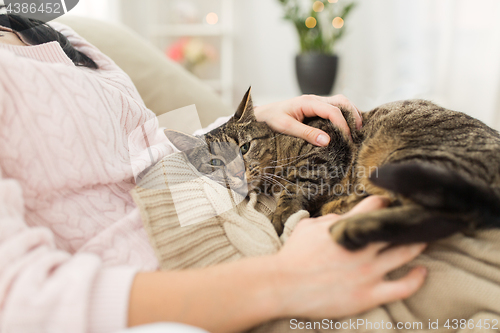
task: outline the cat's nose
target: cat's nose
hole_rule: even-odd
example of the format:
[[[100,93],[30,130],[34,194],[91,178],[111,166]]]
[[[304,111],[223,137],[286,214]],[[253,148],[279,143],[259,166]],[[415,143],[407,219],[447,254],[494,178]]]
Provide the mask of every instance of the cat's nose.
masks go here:
[[[244,173],[245,171],[243,170],[239,172],[236,174],[236,178],[237,177],[241,179],[245,178],[244,177]]]

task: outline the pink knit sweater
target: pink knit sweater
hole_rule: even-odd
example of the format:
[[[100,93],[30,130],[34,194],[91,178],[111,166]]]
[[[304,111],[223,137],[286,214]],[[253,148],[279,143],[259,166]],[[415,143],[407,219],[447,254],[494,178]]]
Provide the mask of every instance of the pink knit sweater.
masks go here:
[[[138,211],[129,194],[134,184],[128,149],[129,134],[148,119],[154,119],[154,114],[146,108],[129,77],[107,57],[67,27],[57,24],[52,25],[66,35],[74,46],[92,58],[100,67],[98,71],[75,66],[56,42],[35,46],[12,46],[0,44],[0,333],[49,332],[112,332],[126,327],[129,292],[136,271],[156,269],[158,264],[147,239]],[[171,152],[171,148],[161,139],[151,143],[157,159]]]

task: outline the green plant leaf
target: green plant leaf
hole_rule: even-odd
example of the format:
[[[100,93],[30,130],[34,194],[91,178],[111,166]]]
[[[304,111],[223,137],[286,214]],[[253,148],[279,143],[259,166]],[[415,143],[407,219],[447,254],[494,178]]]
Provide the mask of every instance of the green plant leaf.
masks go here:
[[[345,25],[339,29],[332,28],[331,22],[333,18],[339,16],[345,21],[357,4],[355,1],[339,0],[339,2],[333,4],[328,2],[328,0],[319,0],[325,5],[325,9],[320,13],[316,13],[312,8],[312,4],[317,0],[311,0],[310,6],[306,11],[302,8],[300,0],[277,0],[283,5],[284,11],[284,19],[291,21],[294,25],[298,33],[301,49],[301,53],[314,52],[329,54],[333,54],[335,43],[344,36],[345,29]],[[314,17],[318,24],[313,28],[307,28],[305,22],[308,16]]]

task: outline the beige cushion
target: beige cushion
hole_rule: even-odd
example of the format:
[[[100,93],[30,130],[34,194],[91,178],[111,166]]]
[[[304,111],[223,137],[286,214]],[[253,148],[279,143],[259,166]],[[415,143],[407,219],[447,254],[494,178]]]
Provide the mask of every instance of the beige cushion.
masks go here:
[[[189,105],[195,104],[199,114],[202,127],[206,126],[219,117],[231,115],[234,111],[224,104],[215,92],[196,77],[177,64],[166,58],[163,53],[134,32],[126,27],[93,19],[74,16],[65,16],[56,20],[69,26],[108,56],[130,76],[142,97],[147,107],[158,115]]]

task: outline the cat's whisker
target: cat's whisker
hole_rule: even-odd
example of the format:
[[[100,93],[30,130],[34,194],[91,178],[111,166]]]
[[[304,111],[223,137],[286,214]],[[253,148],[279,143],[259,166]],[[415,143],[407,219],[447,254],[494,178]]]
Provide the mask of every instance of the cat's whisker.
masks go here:
[[[268,176],[262,175],[262,178],[267,180],[274,184],[279,186],[283,188],[283,189],[288,195],[292,195],[285,186],[278,181]]]
[[[286,163],[280,164],[279,164],[272,166],[275,168],[283,168],[289,166],[289,165],[297,162],[297,160],[293,160]]]
[[[288,180],[283,177],[273,174],[268,173],[264,173],[264,175],[272,177],[275,177],[284,181],[292,185],[296,185],[294,183]]]
[[[287,194],[288,195],[292,195],[285,186],[278,181],[267,176],[262,176],[263,179],[267,180],[273,184],[280,186]]]

